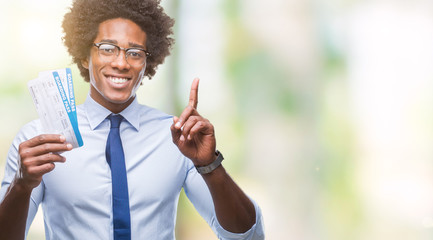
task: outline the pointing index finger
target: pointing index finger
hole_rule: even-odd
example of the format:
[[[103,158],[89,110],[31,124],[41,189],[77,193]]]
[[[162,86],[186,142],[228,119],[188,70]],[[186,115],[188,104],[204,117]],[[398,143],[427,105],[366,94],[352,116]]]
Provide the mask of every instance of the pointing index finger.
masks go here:
[[[198,104],[198,94],[199,78],[195,78],[192,83],[191,88],[189,100],[189,106],[191,106],[196,109]]]

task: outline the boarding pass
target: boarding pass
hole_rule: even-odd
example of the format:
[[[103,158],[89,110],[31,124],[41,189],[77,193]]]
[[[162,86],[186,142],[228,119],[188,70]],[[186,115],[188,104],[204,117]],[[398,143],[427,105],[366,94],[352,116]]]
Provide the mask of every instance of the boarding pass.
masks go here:
[[[68,68],[55,70],[40,72],[37,78],[28,82],[28,87],[37,111],[41,121],[43,132],[47,134],[61,134],[65,136],[67,142],[71,144],[75,148],[82,146],[83,142],[78,126],[75,100],[71,70]]]

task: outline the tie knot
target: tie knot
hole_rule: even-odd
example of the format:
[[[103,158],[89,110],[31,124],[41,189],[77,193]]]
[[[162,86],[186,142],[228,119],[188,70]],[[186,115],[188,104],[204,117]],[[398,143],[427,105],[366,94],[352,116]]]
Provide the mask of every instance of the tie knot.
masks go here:
[[[123,118],[123,116],[121,115],[114,115],[112,114],[108,117],[111,123],[111,127],[109,128],[119,128],[121,122]]]

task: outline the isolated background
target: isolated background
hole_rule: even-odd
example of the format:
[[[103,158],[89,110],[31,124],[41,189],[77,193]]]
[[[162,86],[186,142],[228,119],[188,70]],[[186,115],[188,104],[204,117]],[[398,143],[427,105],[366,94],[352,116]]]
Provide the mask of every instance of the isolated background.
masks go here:
[[[199,111],[215,124],[219,149],[225,154],[224,165],[245,191],[260,204],[264,216],[267,239],[334,240],[433,239],[433,2],[429,0],[215,0],[202,1],[183,0],[162,0],[167,12],[176,19],[176,43],[172,54],[151,81],[145,81],[138,93],[138,101],[177,115],[187,103],[190,83],[196,75],[202,79],[199,92]],[[39,71],[67,67],[73,68],[77,103],[84,103],[89,85],[83,81],[61,42],[61,22],[71,0],[0,0],[0,175],[2,179],[6,155],[13,138],[23,124],[38,117],[25,84],[37,76]],[[181,240],[216,239],[185,197],[181,197],[178,216],[177,238]],[[28,236],[30,240],[44,239],[42,215],[40,210]]]

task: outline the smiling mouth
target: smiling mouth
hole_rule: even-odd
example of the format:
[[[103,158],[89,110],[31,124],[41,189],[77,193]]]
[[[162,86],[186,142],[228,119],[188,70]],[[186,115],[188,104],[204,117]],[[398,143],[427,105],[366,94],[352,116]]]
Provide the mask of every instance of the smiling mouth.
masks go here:
[[[128,78],[122,78],[110,76],[107,78],[112,82],[117,84],[121,84],[126,82],[130,79]]]

